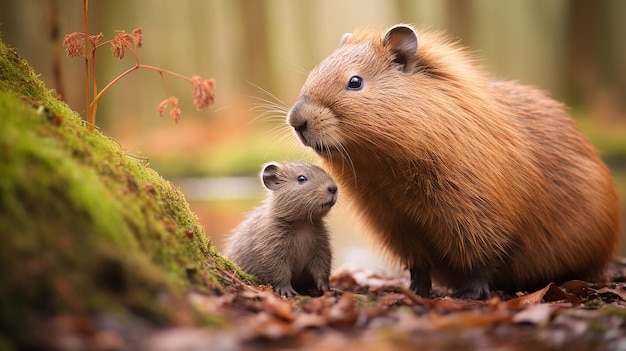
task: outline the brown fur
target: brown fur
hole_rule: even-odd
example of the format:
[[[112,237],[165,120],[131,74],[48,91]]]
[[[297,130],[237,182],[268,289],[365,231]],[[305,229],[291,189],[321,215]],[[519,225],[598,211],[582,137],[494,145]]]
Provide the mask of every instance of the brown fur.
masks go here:
[[[337,179],[385,249],[410,268],[413,289],[424,296],[430,293],[432,279],[456,290],[455,296],[487,299],[490,288],[512,291],[535,289],[548,283],[598,276],[616,250],[621,226],[618,200],[609,172],[590,143],[578,130],[562,106],[539,91],[513,82],[492,81],[462,48],[437,33],[419,32],[416,49],[412,27],[399,25],[386,32],[364,31],[345,37],[345,42],[311,72],[288,116],[288,121],[302,142],[316,151],[331,174]],[[352,76],[361,76],[365,83],[359,91],[346,89]]]
[[[296,162],[266,164],[261,174],[261,179],[268,191],[267,196],[262,206],[255,208],[233,232],[228,240],[225,254],[246,272],[256,276],[263,282],[272,285],[275,291],[284,296],[291,296],[298,293],[329,291],[329,279],[332,257],[329,234],[323,219],[337,199],[337,187],[331,176],[318,166],[312,164]],[[306,182],[299,181],[299,176],[306,176]]]

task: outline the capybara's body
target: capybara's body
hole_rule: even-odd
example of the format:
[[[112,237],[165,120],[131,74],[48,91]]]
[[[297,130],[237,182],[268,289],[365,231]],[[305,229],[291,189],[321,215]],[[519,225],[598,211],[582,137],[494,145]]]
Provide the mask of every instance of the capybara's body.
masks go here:
[[[329,279],[332,257],[329,231],[323,219],[337,200],[337,185],[328,173],[316,165],[299,162],[284,162],[266,164],[261,173],[261,180],[268,191],[264,204],[253,209],[233,231],[227,242],[225,254],[246,272],[256,276],[265,284],[271,284],[276,292],[284,296],[290,296],[300,293],[329,291]]]
[[[438,33],[417,32],[409,26],[399,25],[386,32],[365,31],[344,37],[342,45],[311,72],[287,118],[302,143],[315,150],[332,176],[338,181],[384,248],[410,269],[413,290],[422,295],[430,294],[431,279],[455,290],[456,297],[487,298],[492,288],[513,291],[535,289],[551,282],[598,277],[616,250],[621,226],[618,200],[610,174],[593,147],[575,126],[561,104],[537,90],[512,82],[492,81],[465,51]]]

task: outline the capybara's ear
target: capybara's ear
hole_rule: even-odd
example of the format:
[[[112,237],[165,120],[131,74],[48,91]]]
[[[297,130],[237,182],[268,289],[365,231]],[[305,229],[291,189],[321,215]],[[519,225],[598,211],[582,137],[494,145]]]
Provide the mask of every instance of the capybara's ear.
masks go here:
[[[399,24],[389,29],[384,38],[384,46],[394,54],[394,60],[399,66],[399,70],[406,73],[413,73],[413,69],[416,58],[418,43],[416,31],[410,26],[402,24]]]
[[[351,33],[345,33],[342,37],[340,43],[340,45],[344,45],[349,38],[351,37]]]
[[[264,186],[269,190],[275,190],[280,182],[278,175],[279,168],[279,164],[273,162],[265,165],[261,173],[261,179]]]

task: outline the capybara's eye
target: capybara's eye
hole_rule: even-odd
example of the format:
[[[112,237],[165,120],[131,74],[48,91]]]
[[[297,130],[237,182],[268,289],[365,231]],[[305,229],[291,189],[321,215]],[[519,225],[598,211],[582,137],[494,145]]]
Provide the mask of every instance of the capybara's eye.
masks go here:
[[[298,183],[302,184],[306,182],[307,181],[308,181],[307,177],[303,175],[299,175],[297,178]]]
[[[363,79],[359,76],[352,76],[349,80],[347,87],[348,90],[358,90],[362,89],[363,85]]]

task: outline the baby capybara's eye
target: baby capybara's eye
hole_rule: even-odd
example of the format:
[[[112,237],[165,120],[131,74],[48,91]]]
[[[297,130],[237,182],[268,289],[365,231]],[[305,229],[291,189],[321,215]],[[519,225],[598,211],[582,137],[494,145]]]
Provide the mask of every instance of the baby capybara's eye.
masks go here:
[[[348,90],[361,90],[363,86],[363,79],[359,76],[352,76],[349,80],[347,87]]]

